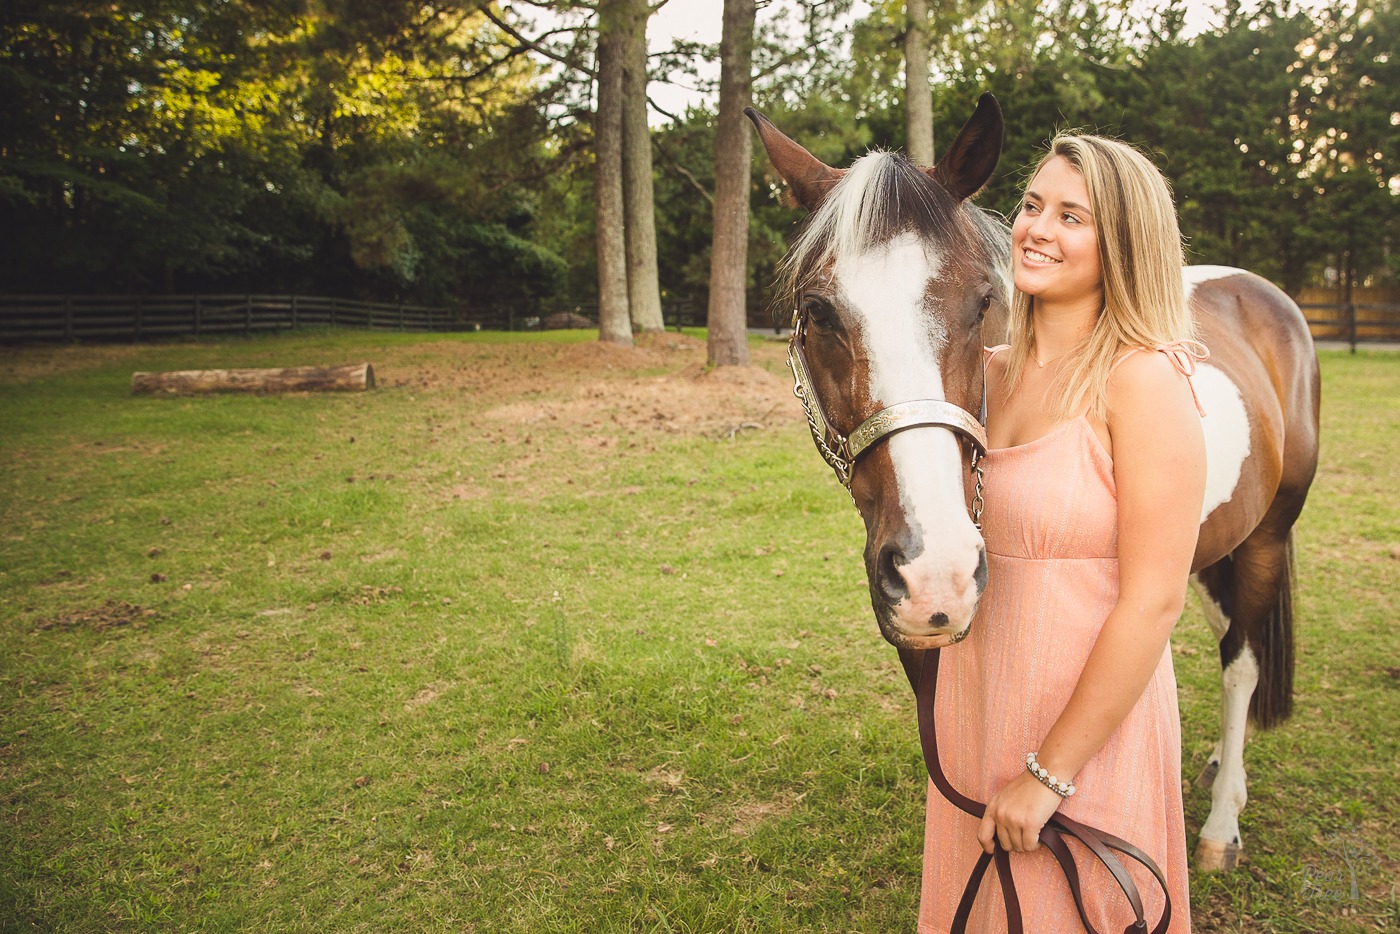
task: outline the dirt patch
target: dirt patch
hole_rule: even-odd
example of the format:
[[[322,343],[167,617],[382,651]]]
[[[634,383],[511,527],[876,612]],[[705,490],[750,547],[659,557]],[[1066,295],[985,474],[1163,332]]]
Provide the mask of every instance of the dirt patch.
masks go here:
[[[682,334],[639,335],[631,348],[594,340],[575,343],[520,342],[516,343],[437,342],[402,348],[403,363],[389,359],[375,368],[384,385],[432,390],[447,389],[487,398],[538,393],[555,394],[586,380],[606,374],[677,369],[705,358],[705,343]]]
[[[513,426],[526,432],[534,426],[554,432],[580,435],[602,446],[616,440],[619,432],[720,436],[742,430],[766,428],[774,420],[801,419],[800,405],[782,378],[760,367],[730,367],[707,369],[700,362],[663,375],[582,380],[567,393],[553,392],[548,398],[513,401],[487,409],[483,417],[497,427]]]
[[[350,597],[348,601],[349,605],[364,606],[374,606],[403,593],[403,588],[396,586],[381,587],[370,585],[360,585],[360,592]]]
[[[793,806],[791,802],[771,801],[756,801],[741,804],[735,808],[733,819],[729,829],[732,834],[739,836],[748,836],[762,823],[774,817],[779,817],[790,812]]]
[[[728,436],[802,416],[783,365],[784,343],[773,341],[751,345],[753,366],[707,368],[705,341],[686,335],[667,332],[637,336],[633,346],[625,347],[594,340],[562,342],[528,340],[500,342],[439,340],[368,350],[383,388],[422,392],[448,404],[451,410],[436,413],[451,423],[464,421],[511,434],[536,426],[577,436],[597,435],[598,447],[617,443],[619,432]],[[27,348],[23,354],[0,351],[0,358],[10,365],[9,379],[20,381],[97,367],[134,365],[150,352],[149,345],[111,345]],[[84,443],[73,452],[85,456],[97,453],[160,456],[165,446],[127,442],[120,444]],[[475,499],[476,491],[469,486],[451,491],[452,498]],[[206,353],[209,345],[193,343],[190,352]],[[230,356],[247,357],[231,349]]]
[[[673,791],[678,790],[683,786],[685,777],[683,770],[671,770],[663,766],[658,766],[643,774],[644,781],[660,786],[664,790]]]
[[[639,335],[633,347],[622,347],[593,340],[576,343],[435,343],[403,348],[401,360],[376,364],[385,385],[448,395],[462,417],[482,424],[483,429],[528,434],[532,429],[575,436],[603,447],[618,441],[619,433],[720,434],[764,427],[768,421],[802,417],[789,380],[775,372],[782,363],[782,344],[755,347],[753,366],[707,368],[705,343],[687,335],[667,334]],[[465,489],[456,498],[472,498]]]
[[[93,609],[78,611],[44,619],[35,624],[33,632],[56,630],[63,631],[84,628],[99,632],[119,627],[145,628],[157,614],[155,610],[122,601],[108,600],[103,606]]]
[[[405,464],[401,479],[410,487],[426,486],[436,501],[460,504],[502,496],[531,500],[572,482],[577,474],[605,470],[627,451],[649,454],[674,439],[699,438],[726,445],[749,435],[804,425],[804,418],[784,364],[784,342],[751,342],[752,366],[708,367],[704,341],[683,334],[639,335],[634,346],[621,347],[578,335],[500,341],[469,336],[376,347],[370,343],[354,354],[372,360],[382,389],[316,411],[316,425],[343,418],[331,431],[353,436],[365,427],[359,416],[379,403],[403,411],[399,424],[404,455],[411,456],[414,445],[435,446],[449,458],[464,450],[468,455],[450,479],[435,474],[427,459],[413,468]],[[38,353],[32,367],[38,372],[136,362],[151,349],[137,345],[102,348],[65,348]],[[74,460],[91,461],[96,453],[114,453],[133,459],[162,455],[163,445],[124,438],[73,445]],[[299,353],[301,336],[291,335],[266,352],[269,364],[326,353],[322,348]],[[191,356],[208,360],[212,344],[191,344]],[[360,604],[378,603],[388,594],[352,594]],[[230,348],[230,355],[250,364],[248,348]]]
[[[149,348],[144,345],[111,344],[86,346],[52,345],[29,347],[0,348],[0,363],[5,371],[5,382],[18,383],[100,367],[120,364],[133,360]]]
[[[403,709],[409,711],[432,704],[440,695],[444,689],[443,685],[435,683],[420,690],[411,698],[404,702]]]

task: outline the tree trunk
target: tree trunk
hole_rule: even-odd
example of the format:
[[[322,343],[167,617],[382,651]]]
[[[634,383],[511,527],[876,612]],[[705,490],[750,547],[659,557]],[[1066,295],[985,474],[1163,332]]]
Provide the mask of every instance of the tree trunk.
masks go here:
[[[360,391],[374,388],[375,380],[371,363],[334,366],[314,366],[262,369],[229,369],[133,373],[131,384],[133,394],[181,395],[220,392],[268,393],[302,391]]]
[[[911,161],[920,166],[932,166],[935,161],[928,39],[928,0],[906,0],[907,21],[904,46],[906,81],[906,151]]]
[[[647,56],[646,29],[649,16],[648,0],[629,0],[625,13],[623,50],[622,163],[625,205],[626,248],[629,307],[633,329],[641,331],[664,331],[659,284],[655,216],[652,152],[647,116]]]
[[[629,314],[625,235],[624,197],[622,180],[623,40],[619,11],[622,0],[602,0],[599,12],[597,63],[597,98],[594,131],[596,170],[595,189],[600,341],[631,345],[632,335]]]
[[[747,341],[747,256],[752,147],[752,131],[742,112],[749,105],[752,79],[752,53],[757,0],[725,0],[720,54],[721,62],[720,100],[715,147],[715,190],[712,256],[708,313],[708,362],[713,365],[746,365],[749,361]]]

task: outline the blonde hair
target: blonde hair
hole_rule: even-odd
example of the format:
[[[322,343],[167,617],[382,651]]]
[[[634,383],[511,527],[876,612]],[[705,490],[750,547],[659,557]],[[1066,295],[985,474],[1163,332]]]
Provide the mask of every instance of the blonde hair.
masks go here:
[[[1185,297],[1182,273],[1184,250],[1170,188],[1164,177],[1147,157],[1128,144],[1095,135],[1057,134],[1030,176],[1031,180],[1050,159],[1062,156],[1084,178],[1096,227],[1103,278],[1104,307],[1089,335],[1069,357],[1073,365],[1063,371],[1057,385],[1059,396],[1053,409],[1060,419],[1086,412],[1095,419],[1107,419],[1108,409],[1106,394],[1110,371],[1124,349],[1157,345],[1195,336],[1194,320]],[[1006,330],[1010,342],[1008,392],[1014,390],[1029,356],[1034,353],[1033,297],[1014,288]]]

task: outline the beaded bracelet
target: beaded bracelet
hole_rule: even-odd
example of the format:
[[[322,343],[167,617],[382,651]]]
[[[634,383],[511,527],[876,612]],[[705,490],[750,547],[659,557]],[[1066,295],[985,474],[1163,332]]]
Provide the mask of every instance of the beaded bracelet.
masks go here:
[[[1041,782],[1062,798],[1067,798],[1075,793],[1076,789],[1072,782],[1062,782],[1037,763],[1036,752],[1028,752],[1025,760],[1027,770]]]

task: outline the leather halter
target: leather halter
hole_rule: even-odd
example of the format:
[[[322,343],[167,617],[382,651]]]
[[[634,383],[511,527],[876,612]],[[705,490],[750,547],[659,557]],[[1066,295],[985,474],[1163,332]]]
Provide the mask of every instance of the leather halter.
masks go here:
[[[961,407],[943,400],[927,399],[905,401],[882,408],[868,418],[848,436],[844,436],[831,424],[812,388],[812,381],[804,350],[806,326],[806,318],[795,309],[787,358],[794,377],[794,395],[802,402],[813,438],[819,451],[849,495],[855,466],[860,456],[886,437],[911,428],[932,427],[947,429],[968,443],[971,450],[971,470],[976,475],[973,521],[980,528],[982,474],[979,462],[987,449],[985,428],[986,414],[985,368],[980,417],[976,417]]]
[[[985,363],[980,418],[950,402],[929,399],[906,401],[883,408],[867,419],[847,437],[835,429],[827,418],[814,392],[804,349],[806,319],[795,309],[787,361],[794,375],[794,395],[802,402],[816,447],[850,495],[853,471],[858,458],[883,438],[915,426],[945,428],[968,443],[971,453],[971,469],[975,477],[975,490],[970,510],[973,523],[980,530],[983,475],[980,462],[987,449],[985,426],[987,416]],[[1163,873],[1145,852],[1121,839],[1056,812],[1041,830],[1038,839],[1059,862],[1087,934],[1101,934],[1090,922],[1083,903],[1077,863],[1064,838],[1069,836],[1085,846],[1111,872],[1134,912],[1136,921],[1125,929],[1125,934],[1148,934],[1141,895],[1114,850],[1142,864],[1156,878],[1165,898],[1162,916],[1149,934],[1165,934],[1171,918],[1171,899]],[[987,806],[956,791],[940,767],[934,714],[940,649],[925,650],[915,693],[920,741],[926,768],[935,788],[954,806],[980,820]],[[1008,934],[1023,934],[1025,930],[1011,869],[1010,854],[996,840],[993,854],[981,853],[967,881],[954,918],[951,934],[965,934],[976,895],[989,865],[995,862],[1006,911]]]

